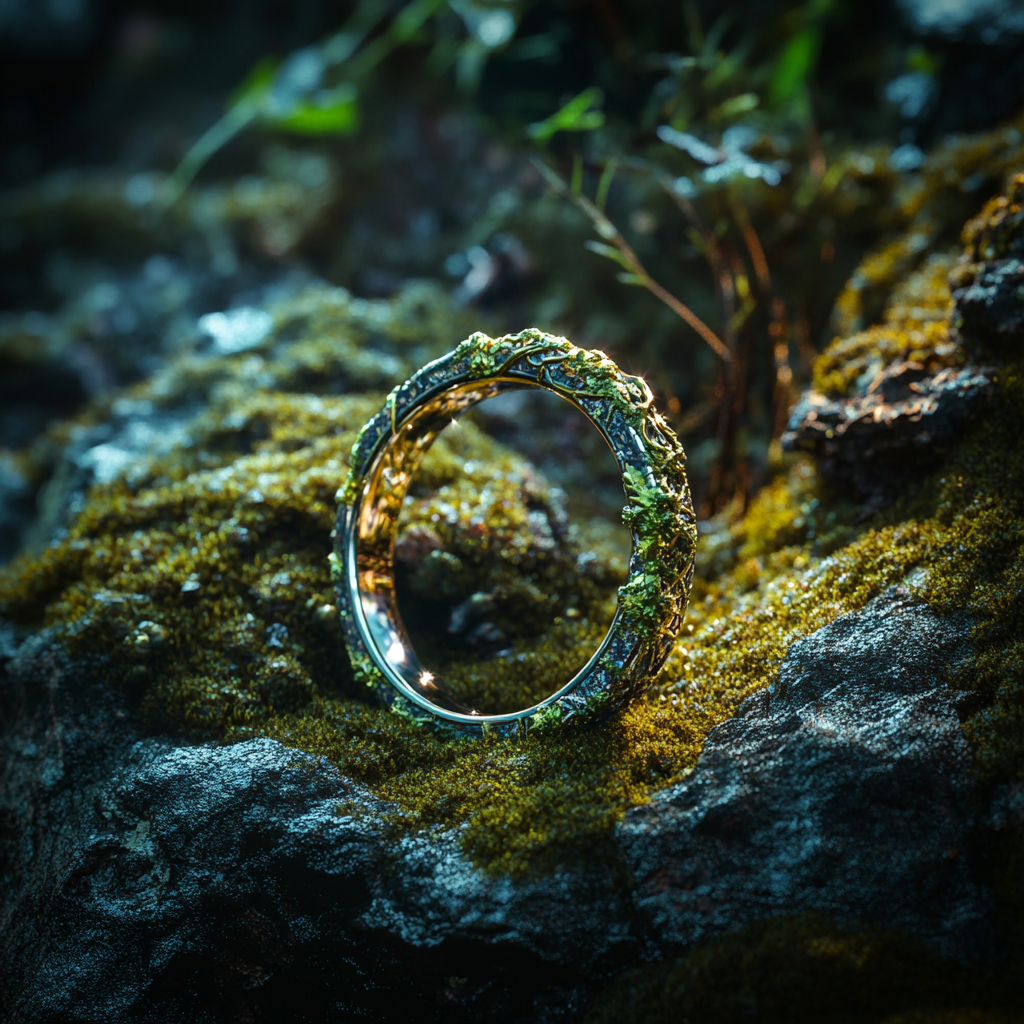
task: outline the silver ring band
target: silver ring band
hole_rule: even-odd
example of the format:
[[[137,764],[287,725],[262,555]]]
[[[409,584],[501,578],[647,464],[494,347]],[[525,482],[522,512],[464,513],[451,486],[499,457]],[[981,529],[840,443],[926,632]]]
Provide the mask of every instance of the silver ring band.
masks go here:
[[[641,693],[666,659],[680,627],[692,581],[696,528],[685,472],[685,456],[678,439],[656,411],[647,382],[622,372],[604,353],[576,348],[565,339],[530,330],[494,340],[478,333],[420,371],[390,394],[383,409],[364,426],[353,448],[348,479],[339,494],[335,553],[330,557],[344,632],[355,676],[398,712],[444,722],[459,731],[479,735],[490,730],[511,734],[526,726],[549,727],[563,721],[597,718]],[[610,446],[620,469],[629,502],[622,515],[633,536],[628,582],[619,589],[618,608],[605,638],[584,667],[560,689],[533,707],[505,714],[485,714],[459,704],[420,663],[398,612],[394,575],[394,544],[403,500],[427,450],[439,433],[468,408],[504,391],[533,387],[555,392],[585,414]]]

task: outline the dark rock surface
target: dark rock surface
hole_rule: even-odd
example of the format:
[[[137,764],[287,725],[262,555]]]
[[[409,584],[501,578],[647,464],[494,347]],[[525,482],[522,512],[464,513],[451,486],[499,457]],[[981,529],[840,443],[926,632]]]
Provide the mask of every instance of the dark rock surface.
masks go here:
[[[453,940],[481,942],[516,953],[526,951],[548,962],[592,978],[631,960],[644,950],[636,930],[629,894],[607,867],[583,865],[561,869],[552,876],[520,881],[507,876],[490,877],[475,869],[457,847],[457,836],[449,833],[439,839],[407,838],[398,845],[392,865],[393,873],[374,886],[373,901],[360,919],[363,925],[418,947],[434,947]]]
[[[782,442],[784,449],[813,451],[824,478],[868,502],[871,507],[881,507],[905,486],[908,478],[919,477],[936,465],[944,449],[957,440],[992,396],[991,370],[976,367],[948,368],[929,376],[920,363],[902,362],[888,367],[855,397],[831,399],[809,390],[793,408]]]
[[[1010,257],[980,264],[972,281],[952,292],[960,319],[960,329],[969,352],[978,358],[1018,359],[1024,348],[1024,258]]]
[[[0,920],[0,1007],[9,1021],[90,1021],[347,1020],[577,1020],[595,980],[616,967],[765,916],[807,909],[904,928],[945,952],[968,958],[986,953],[989,905],[971,857],[977,832],[956,695],[941,681],[945,667],[962,655],[965,623],[939,619],[902,590],[893,591],[792,646],[773,689],[750,698],[736,718],[715,730],[690,777],[627,816],[617,833],[626,871],[585,864],[524,882],[481,874],[460,853],[456,835],[396,837],[387,826],[385,805],[323,761],[263,739],[230,746],[180,746],[135,734],[128,713],[45,633],[3,648],[2,916]]]
[[[902,589],[893,589],[857,613],[847,615],[792,646],[771,692],[762,691],[747,700],[736,717],[712,732],[693,774],[646,805],[628,812],[619,838],[638,880],[636,903],[663,942],[689,943],[743,921],[805,910],[824,911],[839,920],[882,922],[922,935],[941,951],[966,958],[985,955],[989,939],[988,904],[971,859],[975,830],[968,749],[959,725],[958,695],[943,683],[943,670],[964,652],[965,623],[939,619]]]
[[[637,954],[624,893],[617,893],[608,869],[565,873],[523,885],[482,875],[458,852],[455,836],[393,840],[381,815],[386,807],[323,761],[266,739],[230,746],[174,746],[163,740],[138,738],[125,711],[74,667],[47,636],[23,643],[8,663],[4,684],[3,916],[0,920],[1,1004],[4,1020],[116,1021],[257,1019],[349,1020],[354,1015],[386,1020],[542,1018],[548,1003],[567,1013],[579,1002],[581,976]],[[301,990],[301,1014],[295,1018],[296,990]]]

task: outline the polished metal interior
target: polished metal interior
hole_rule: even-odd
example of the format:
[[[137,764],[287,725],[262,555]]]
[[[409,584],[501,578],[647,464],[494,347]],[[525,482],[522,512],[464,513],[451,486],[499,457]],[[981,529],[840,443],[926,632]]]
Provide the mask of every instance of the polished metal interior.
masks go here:
[[[577,686],[588,675],[603,654],[614,629],[614,621],[605,638],[586,665],[566,685],[534,707],[494,716],[463,706],[443,690],[443,682],[422,665],[410,641],[398,610],[394,573],[394,550],[399,518],[406,495],[427,451],[439,434],[469,408],[502,392],[532,387],[558,392],[519,378],[494,378],[459,385],[443,391],[415,409],[396,428],[370,468],[356,511],[356,528],[349,533],[348,571],[350,592],[359,594],[353,610],[359,632],[375,665],[408,700],[451,721],[480,722],[509,722],[531,716]],[[570,401],[593,424],[585,409]]]

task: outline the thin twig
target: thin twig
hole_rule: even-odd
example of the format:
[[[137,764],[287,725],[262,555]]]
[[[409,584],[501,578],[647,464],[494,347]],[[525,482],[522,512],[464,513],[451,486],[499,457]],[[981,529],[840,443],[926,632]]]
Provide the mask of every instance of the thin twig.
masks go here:
[[[720,314],[725,333],[725,343],[730,352],[734,350],[733,337],[733,323],[735,315],[735,283],[716,237],[704,224],[693,204],[675,189],[673,179],[660,169],[648,168],[654,175],[657,182],[668,195],[696,232],[704,245],[712,275],[715,292],[720,304]]]
[[[558,194],[573,201],[590,219],[599,235],[619,252],[630,269],[630,276],[636,279],[633,283],[640,284],[664,303],[699,334],[724,363],[730,364],[734,361],[731,352],[718,336],[688,307],[651,277],[635,253],[615,226],[582,192],[574,193],[558,174],[537,158],[532,158],[533,163],[549,186]]]
[[[771,277],[766,257],[758,235],[750,219],[747,209],[740,199],[734,197],[732,205],[733,214],[739,225],[751,259],[762,292],[766,294],[770,292],[771,286]]]

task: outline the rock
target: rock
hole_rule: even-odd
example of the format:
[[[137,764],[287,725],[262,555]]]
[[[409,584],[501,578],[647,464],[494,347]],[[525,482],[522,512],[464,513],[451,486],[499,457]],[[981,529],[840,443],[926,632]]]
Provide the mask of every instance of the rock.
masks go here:
[[[613,865],[579,864],[527,878],[485,874],[466,859],[455,832],[396,836],[385,804],[321,759],[263,738],[227,746],[174,746],[168,740],[140,738],[128,714],[44,633],[4,653],[3,915],[0,919],[0,1002],[7,1021],[293,1020],[298,992],[304,1019],[578,1019],[594,980],[611,969],[764,917],[808,910],[895,926],[924,937],[936,950],[965,958],[987,952],[988,897],[971,872],[976,835],[967,748],[959,727],[958,696],[942,683],[943,670],[963,654],[967,623],[938,617],[898,588],[793,645],[773,687],[749,699],[735,718],[713,732],[692,775],[628,814],[616,833],[624,863],[637,882],[633,893]],[[989,828],[1016,821],[1018,801],[1011,792],[993,807]]]
[[[977,838],[968,748],[959,725],[958,696],[943,683],[944,670],[965,653],[967,622],[938,617],[901,588],[893,588],[859,612],[846,615],[791,646],[773,688],[748,698],[735,718],[712,731],[692,775],[627,814],[618,837],[637,880],[636,907],[662,943],[687,944],[757,919],[806,911],[824,912],[840,922],[865,921],[918,934],[943,953],[968,958],[987,954],[991,931],[987,893],[974,878],[972,856]]]
[[[960,329],[967,342],[967,347],[975,357],[987,358],[1016,359],[1024,349],[1024,260],[1016,257],[983,263],[978,269],[971,284],[953,291],[959,317]]]
[[[458,851],[456,835],[393,840],[384,804],[320,759],[264,738],[228,746],[175,746],[164,740],[140,738],[104,687],[91,687],[49,636],[37,636],[15,651],[4,679],[3,915],[0,919],[0,1006],[9,1021],[289,1020],[300,990],[302,1012],[324,1020],[348,1020],[354,1014],[385,1020],[482,1019],[513,1019],[535,1005],[563,1011],[581,1002],[580,978],[634,957],[640,946],[632,931],[628,897],[605,867],[568,871],[524,883],[484,875]]]
[[[553,874],[519,881],[511,876],[488,876],[472,866],[457,845],[457,835],[450,833],[438,839],[411,837],[400,842],[389,878],[375,889],[373,902],[361,918],[363,924],[417,947],[434,947],[446,943],[484,943],[513,955],[534,954],[543,961],[592,978],[636,958],[646,945],[634,928],[629,892],[617,885],[611,870],[599,864],[561,868]]]
[[[831,399],[809,390],[794,408],[781,443],[786,450],[807,450],[814,453],[824,478],[877,507],[886,504],[907,482],[934,467],[944,449],[960,437],[991,396],[993,371],[979,367],[948,368],[928,376],[920,364],[904,361],[887,367],[853,397]]]
[[[957,322],[966,350],[975,359],[1015,360],[1024,352],[1024,173],[1012,177],[1005,195],[995,196],[964,228],[965,251],[950,276],[952,296],[956,304]]]

